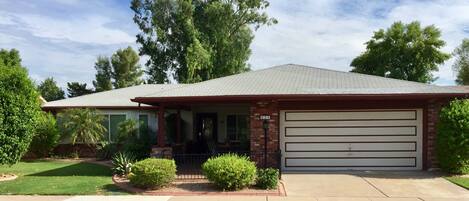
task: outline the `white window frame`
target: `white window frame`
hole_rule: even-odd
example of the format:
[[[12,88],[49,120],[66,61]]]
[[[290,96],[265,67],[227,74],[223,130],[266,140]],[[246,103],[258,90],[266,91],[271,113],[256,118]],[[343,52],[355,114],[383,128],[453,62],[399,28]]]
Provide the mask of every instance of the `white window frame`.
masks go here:
[[[126,120],[130,119],[128,118],[128,114],[127,113],[123,113],[120,112],[116,113],[103,113],[100,115],[107,116],[107,141],[112,143],[111,139],[110,128],[110,116],[113,115],[125,115],[125,120]]]

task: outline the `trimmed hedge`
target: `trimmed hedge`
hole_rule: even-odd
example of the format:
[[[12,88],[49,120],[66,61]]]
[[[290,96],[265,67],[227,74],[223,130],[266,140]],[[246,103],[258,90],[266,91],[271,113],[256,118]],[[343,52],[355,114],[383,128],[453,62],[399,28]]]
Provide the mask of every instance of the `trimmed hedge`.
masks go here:
[[[257,173],[256,186],[257,186],[263,189],[273,189],[277,188],[279,177],[279,170],[277,169],[271,168],[268,168],[264,169],[259,169]]]
[[[243,156],[239,156],[235,154],[225,154],[217,157],[211,158],[205,162],[202,166],[203,172],[209,181],[213,182],[216,186],[224,190],[236,190],[241,189],[254,183],[256,178],[256,167],[254,162],[250,161],[248,157]]]
[[[444,170],[450,173],[463,174],[469,173],[469,100],[453,100],[447,107],[442,108],[438,125],[436,144],[438,158],[440,167]]]
[[[176,165],[174,160],[149,158],[135,163],[132,167],[131,174],[129,175],[130,183],[135,186],[142,188],[159,188],[167,185],[171,183],[176,177]]]

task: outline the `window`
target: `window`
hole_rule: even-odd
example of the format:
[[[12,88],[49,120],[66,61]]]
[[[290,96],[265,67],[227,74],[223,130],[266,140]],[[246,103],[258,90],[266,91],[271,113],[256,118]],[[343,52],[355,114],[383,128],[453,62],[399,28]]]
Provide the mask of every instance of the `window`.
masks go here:
[[[148,125],[148,115],[146,114],[140,114],[139,117],[139,134],[140,136],[144,135],[148,135],[149,134]]]
[[[227,135],[229,140],[232,141],[237,141],[246,140],[248,135],[248,128],[249,116],[247,115],[227,115],[227,121],[226,119],[227,125]]]
[[[106,139],[111,142],[116,140],[118,135],[118,127],[120,123],[126,120],[126,115],[124,114],[105,114],[104,117],[103,125],[107,130],[108,131]]]

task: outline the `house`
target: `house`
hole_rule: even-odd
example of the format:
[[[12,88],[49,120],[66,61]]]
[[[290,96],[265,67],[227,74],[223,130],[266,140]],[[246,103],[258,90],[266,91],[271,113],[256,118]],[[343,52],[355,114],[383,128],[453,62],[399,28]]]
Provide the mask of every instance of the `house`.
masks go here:
[[[293,64],[288,64],[215,79],[193,84],[177,85],[145,85],[110,91],[59,101],[48,102],[43,109],[53,110],[71,107],[96,107],[111,115],[125,110],[127,114],[148,114],[148,123],[156,133],[155,151],[169,151],[174,154],[185,153],[230,152],[248,152],[253,156],[266,156],[253,158],[259,163],[266,163],[271,166],[280,165],[283,171],[328,170],[423,170],[435,167],[436,163],[434,146],[438,113],[442,105],[455,98],[465,98],[469,93],[465,90],[347,72],[336,71]],[[172,121],[164,121],[170,116],[174,117]],[[124,108],[115,102],[125,104]]]

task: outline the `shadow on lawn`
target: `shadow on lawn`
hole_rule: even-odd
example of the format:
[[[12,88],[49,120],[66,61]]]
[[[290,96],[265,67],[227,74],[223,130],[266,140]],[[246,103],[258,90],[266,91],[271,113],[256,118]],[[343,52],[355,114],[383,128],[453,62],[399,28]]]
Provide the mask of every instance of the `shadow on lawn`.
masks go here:
[[[29,176],[112,176],[112,173],[109,167],[107,167],[100,165],[88,163],[77,163],[67,166],[58,168],[32,174],[26,175]]]

